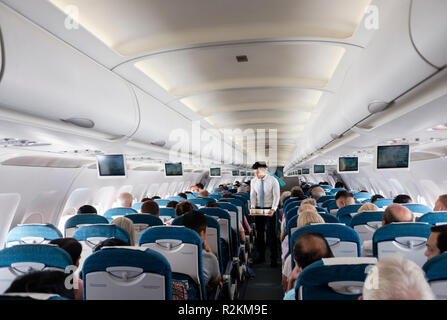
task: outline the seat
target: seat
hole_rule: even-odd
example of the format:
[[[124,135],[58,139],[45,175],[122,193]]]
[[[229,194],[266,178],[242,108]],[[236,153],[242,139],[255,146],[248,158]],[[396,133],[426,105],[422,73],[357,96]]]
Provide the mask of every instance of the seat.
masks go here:
[[[118,247],[106,247],[90,255],[85,261],[82,270],[84,300],[172,300],[172,278],[171,269],[169,263],[164,256],[157,252],[146,248],[128,247],[130,248]]]
[[[351,221],[350,225],[358,234],[362,243],[365,241],[371,241],[374,233],[378,228],[382,227],[382,223],[383,211],[367,211],[358,214],[353,217]]]
[[[318,198],[316,202],[317,202],[317,205],[322,206],[323,203],[328,200],[335,199],[335,196],[329,195],[331,196],[326,195],[324,196],[322,196]]]
[[[340,208],[337,212],[337,218],[339,219],[340,223],[344,223],[349,226],[351,222],[353,216],[355,216],[362,205],[360,204],[356,204],[354,205],[350,205]]]
[[[65,237],[72,237],[73,233],[80,227],[84,225],[101,224],[108,224],[108,220],[104,217],[96,214],[77,214],[67,220],[65,224],[64,229]]]
[[[412,211],[413,215],[415,218],[419,218],[423,215],[425,214],[433,211],[433,209],[425,205],[421,204],[416,204],[413,203],[409,204],[401,204],[406,207],[410,210]]]
[[[359,193],[354,193],[354,199],[359,200],[371,199],[373,195],[369,193],[365,192],[357,192]]]
[[[22,225],[18,225],[9,231],[5,242],[5,246],[8,247],[19,244],[44,244],[54,239],[62,238],[63,237],[60,231],[54,226],[50,224],[24,224]]]
[[[323,190],[328,191],[332,190],[333,188],[332,186],[326,185],[319,185],[319,188],[320,186]]]
[[[299,207],[300,206],[302,201],[300,200],[294,200],[296,201],[292,201],[288,202],[286,206],[284,206],[283,213],[284,211],[287,215],[287,212],[291,209],[295,207]]]
[[[377,207],[382,208],[386,207],[392,204],[393,203],[393,199],[381,198],[379,199],[377,199],[374,203]]]
[[[184,198],[179,196],[171,196],[165,199],[171,201],[176,201],[178,202],[186,200],[188,200]]]
[[[99,224],[86,226],[81,227],[74,232],[73,237],[81,243],[82,247],[81,257],[80,262],[80,267],[85,260],[93,251],[96,245],[105,240],[109,238],[117,238],[122,240],[130,244],[130,239],[129,234],[125,230],[120,227],[116,225],[106,224]]]
[[[414,222],[412,223],[392,223],[377,229],[373,236],[373,255],[379,259],[390,254],[399,254],[405,258],[413,261],[420,266],[424,264],[426,260],[424,253],[426,248],[426,242],[431,232],[429,224],[425,223]]]
[[[323,213],[319,212],[319,213],[322,217],[326,224],[327,223],[340,223],[340,222],[337,217],[334,216],[326,213]]]
[[[187,228],[178,226],[156,226],[143,232],[139,240],[139,246],[143,247],[147,247],[160,253],[167,259],[171,267],[173,281],[186,281],[188,285],[188,300],[206,300],[206,290],[203,272],[202,259],[202,242],[197,232]]]
[[[160,209],[162,207],[166,207],[167,203],[171,201],[170,200],[164,199],[155,199],[157,200],[153,200],[159,205]],[[182,200],[186,200],[184,199],[182,198]]]
[[[197,206],[204,207],[209,202],[216,202],[216,200],[211,198],[197,198],[188,200],[189,201]]]
[[[210,198],[217,200],[221,199],[222,195],[219,193],[213,193],[209,195],[209,199]]]
[[[134,203],[132,206],[132,208],[138,212],[142,211],[141,210],[141,208],[143,204],[143,202],[136,202],[138,203]]]
[[[227,198],[219,200],[219,202],[227,202],[231,204],[232,204],[238,208],[238,219],[242,224],[242,219],[245,215],[245,217],[249,217],[248,205],[241,200],[240,199]]]
[[[362,293],[364,283],[366,279],[368,271],[371,267],[377,263],[377,259],[373,258],[327,258],[315,262],[303,269],[297,280],[295,290],[297,300],[357,300]]]
[[[299,209],[298,205],[297,207],[294,207],[288,210],[285,217],[287,223],[293,216],[294,216],[298,214]],[[321,215],[325,214],[328,215],[328,211],[321,207],[316,207],[317,212]],[[337,221],[337,223],[339,223],[338,219],[336,217],[332,216],[333,219],[328,218],[332,221]]]
[[[43,244],[20,244],[0,250],[0,292],[3,293],[17,277],[25,274],[31,271],[57,270],[65,272],[68,266],[73,265],[73,262],[69,254],[64,250],[55,245]]]
[[[293,245],[300,234],[304,232],[313,232],[320,233],[324,237],[325,237],[335,257],[357,257],[361,256],[361,245],[359,236],[353,229],[342,224],[328,224],[313,224],[300,228],[293,232],[289,238],[289,252],[293,252]]]
[[[191,193],[186,193],[188,201],[189,199],[193,199],[197,197],[195,194]]]
[[[121,207],[119,208],[113,208],[109,209],[105,212],[103,216],[106,218],[107,218],[108,222],[114,221],[113,220],[114,218],[122,216],[127,216],[125,215],[131,214],[138,213],[135,209],[131,208],[127,208]]]
[[[285,208],[285,207],[289,202],[294,201],[298,201],[300,200],[296,197],[291,197],[289,196],[288,198],[287,196],[283,202],[283,208]]]
[[[347,190],[344,188],[335,188],[329,191],[331,195],[334,195],[335,196],[338,191]]]
[[[143,231],[150,227],[163,225],[163,221],[159,218],[151,214],[146,214],[139,213],[135,214],[130,214],[125,217],[129,219],[133,222],[135,239],[134,240],[136,244]]]
[[[338,212],[338,207],[335,199],[329,199],[331,200],[326,200],[322,205],[322,207],[326,209],[329,213],[335,216],[336,216],[337,210]]]
[[[445,212],[430,212],[423,215],[416,221],[421,222],[429,223],[430,225],[443,224],[447,223],[447,211],[443,211]]]
[[[447,300],[447,253],[445,252],[432,258],[425,263],[422,268],[425,273],[425,276],[431,287],[435,295],[437,300]]]

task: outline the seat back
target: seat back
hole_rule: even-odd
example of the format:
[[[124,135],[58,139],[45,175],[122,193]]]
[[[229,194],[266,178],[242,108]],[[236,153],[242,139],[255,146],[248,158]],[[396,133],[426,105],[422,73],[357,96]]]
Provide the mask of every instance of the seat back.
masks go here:
[[[362,205],[360,204],[356,204],[354,205],[350,205],[340,208],[337,212],[337,218],[339,219],[340,223],[344,223],[349,226],[351,222],[352,218],[352,217],[356,215],[358,210]]]
[[[239,221],[239,212],[238,208],[234,205],[230,203],[224,202],[218,202],[219,207],[225,210],[230,214],[231,220],[231,228],[236,231],[238,230],[238,225],[237,221]]]
[[[320,186],[323,190],[328,191],[332,190],[333,188],[332,186],[326,185],[319,185],[319,188]]]
[[[125,215],[131,214],[138,213],[135,209],[131,208],[125,208],[121,207],[119,208],[113,208],[109,209],[105,212],[103,216],[106,218],[107,218],[108,222],[114,221],[113,220],[114,218],[122,216],[127,216]]]
[[[343,190],[347,190],[344,188],[335,188],[329,191],[331,195],[334,195],[335,196],[337,192]]]
[[[373,255],[379,259],[390,254],[398,254],[409,260],[413,261],[420,266],[424,264],[426,260],[424,253],[426,249],[426,242],[431,232],[429,224],[416,222],[412,223],[392,223],[377,229],[373,236]]]
[[[179,196],[169,196],[171,197],[167,197],[166,200],[172,201],[176,201],[178,202],[186,200],[188,200],[184,198]]]
[[[393,203],[393,199],[385,198],[379,198],[381,199],[377,199],[374,203],[377,207],[382,208],[386,207],[392,204]]]
[[[206,215],[214,217],[218,222],[220,226],[220,236],[224,241],[222,248],[222,254],[226,256],[223,260],[225,266],[227,261],[230,261],[234,254],[233,249],[233,241],[237,241],[232,238],[231,228],[232,220],[233,220],[229,212],[224,209],[218,208],[203,208],[199,210],[199,211]],[[235,231],[238,236],[239,228],[238,223]]]
[[[284,208],[283,212],[287,212],[286,213],[291,209],[295,207],[299,207],[300,205],[302,200],[294,200],[296,201],[292,201],[288,202],[286,206],[284,206]]]
[[[154,215],[150,214],[146,214],[138,213],[136,214],[131,214],[126,216],[126,218],[130,219],[133,223],[134,229],[134,237],[135,235],[134,243],[137,243],[140,236],[147,228],[155,226],[161,226],[163,225],[163,221],[159,218]]]
[[[244,216],[248,216],[248,206],[241,201],[243,200],[230,198],[220,199],[223,200],[224,200],[229,203],[232,204],[237,207],[238,211],[238,219],[242,224],[242,220]]]
[[[335,216],[336,216],[337,210],[338,212],[338,207],[335,199],[329,199],[331,200],[326,200],[322,205],[322,207],[326,209],[329,213]]]
[[[155,199],[157,200],[153,200],[159,205],[160,209],[162,207],[166,207],[167,203],[171,201],[170,200],[164,199]],[[182,200],[186,200],[184,199],[182,198]]]
[[[371,198],[373,195],[369,193],[365,192],[357,192],[359,193],[354,193],[354,197],[356,200],[360,200],[371,199]]]
[[[77,214],[67,220],[64,227],[64,231],[65,237],[72,237],[73,233],[80,227],[84,225],[101,224],[108,224],[108,220],[104,217],[96,214]]]
[[[298,278],[295,287],[297,300],[357,300],[362,293],[365,280],[369,269],[378,262],[376,258],[360,258],[329,258],[320,260],[315,262],[303,269]]]
[[[211,198],[197,198],[188,200],[189,201],[197,206],[204,207],[209,202],[216,202],[216,200]]]
[[[300,234],[304,232],[313,232],[320,233],[327,241],[335,257],[357,257],[361,256],[361,245],[359,236],[353,229],[342,224],[328,224],[313,224],[300,228],[293,233],[289,239],[289,252],[293,252],[293,245]]]
[[[425,276],[431,287],[435,295],[437,300],[447,300],[447,253],[445,252],[439,255],[432,258],[425,263],[422,268],[425,273]]]
[[[82,249],[80,263],[80,268],[83,264],[83,263],[88,256],[91,255],[96,245],[105,240],[109,238],[117,238],[127,242],[130,245],[130,239],[129,235],[126,230],[116,225],[106,224],[97,224],[95,225],[90,225],[81,227],[74,232],[73,237],[79,241],[82,245]]]
[[[106,247],[89,256],[84,263],[82,270],[83,287],[85,300],[170,300],[172,297],[172,278],[171,269],[168,261],[159,253],[146,248],[128,247]]]
[[[187,228],[178,226],[156,226],[144,231],[139,240],[139,246],[143,247],[147,247],[160,253],[167,259],[171,267],[173,280],[180,281],[188,281],[188,299],[199,299],[206,300],[206,291],[203,273],[202,258],[202,242],[197,232]]]
[[[64,272],[68,266],[73,265],[73,262],[69,254],[64,250],[55,245],[41,244],[19,244],[11,247],[0,250],[0,292],[3,293],[17,277],[32,271],[57,270]]]
[[[441,224],[447,223],[447,211],[443,211],[445,212],[430,212],[423,215],[416,221],[421,222],[423,222],[428,223],[432,225]]]
[[[25,224],[21,225],[18,225],[9,231],[5,242],[5,246],[8,247],[19,244],[44,244],[49,242],[49,241],[63,237],[60,231],[54,226],[50,224]]]
[[[288,196],[290,197],[286,197],[283,202],[283,208],[285,208],[285,207],[289,202],[294,201],[298,201],[300,200],[296,197],[292,197]]]
[[[421,204],[416,204],[413,203],[409,204],[401,204],[406,207],[410,210],[412,211],[413,215],[416,219],[421,217],[425,214],[433,211],[433,209],[425,205]]]
[[[324,195],[326,196],[322,196],[317,199],[317,205],[322,206],[322,205],[325,201],[334,199],[336,197],[332,195]]]
[[[358,234],[362,243],[368,240],[368,241],[372,240],[374,234],[376,230],[382,226],[382,222],[383,212],[381,211],[368,211],[357,214],[353,217],[350,225]]]
[[[143,202],[137,202],[133,204],[132,207],[132,208],[138,212],[142,211],[141,210],[141,208],[143,204]]]

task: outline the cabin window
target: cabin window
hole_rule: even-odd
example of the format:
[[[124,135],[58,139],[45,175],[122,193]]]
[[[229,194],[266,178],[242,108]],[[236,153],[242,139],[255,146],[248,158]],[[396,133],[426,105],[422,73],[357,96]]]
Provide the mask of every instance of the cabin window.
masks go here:
[[[132,193],[136,200],[136,202],[140,202],[144,195],[147,189],[147,185],[143,184],[140,184],[133,189],[133,193]]]
[[[159,190],[158,191],[155,195],[157,195],[161,197],[162,198],[163,198],[167,195],[167,191],[169,186],[170,185],[166,182],[161,185]]]
[[[98,190],[94,198],[93,203],[92,205],[97,209],[98,213],[99,214],[103,214],[107,209],[111,208],[113,203],[116,200],[114,199],[115,193],[115,188],[112,186],[106,186]]]
[[[151,197],[159,195],[158,192],[159,194],[159,184],[151,184],[149,187],[147,194],[147,197]]]
[[[167,196],[171,196],[175,195],[176,188],[177,186],[177,182],[172,182],[169,186],[168,193],[167,191]]]
[[[3,226],[0,230],[0,247],[4,247],[4,242],[11,227],[11,224],[15,215],[17,209],[19,205],[21,198],[20,194],[16,193],[4,193],[0,195],[0,205],[1,209],[0,220],[0,226]]]

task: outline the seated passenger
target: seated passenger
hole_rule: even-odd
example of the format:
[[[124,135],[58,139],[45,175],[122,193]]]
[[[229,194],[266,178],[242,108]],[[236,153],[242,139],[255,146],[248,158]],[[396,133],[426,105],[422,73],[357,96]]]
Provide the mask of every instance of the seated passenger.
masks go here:
[[[325,196],[326,194],[323,188],[319,187],[315,187],[314,189],[313,187],[311,194],[312,194],[312,198],[316,200],[322,196]]]
[[[316,207],[316,203],[314,199],[306,199],[302,201],[297,213],[298,214],[304,211],[308,210],[317,212]],[[287,236],[285,233],[286,224],[287,222],[285,216],[281,223],[280,230],[281,230],[280,239],[282,242],[284,241],[286,236]],[[284,252],[283,255],[285,257]]]
[[[342,188],[346,189],[346,186],[343,182],[339,181],[335,184],[334,188],[339,189],[337,188]]]
[[[183,215],[190,212],[194,211],[194,208],[191,202],[184,200],[186,201],[180,201],[175,208],[175,213],[176,217]]]
[[[15,279],[5,293],[38,293],[55,294],[68,299],[73,300],[75,299],[75,294],[73,288],[66,288],[65,282],[67,278],[67,274],[61,271],[34,271],[21,276]]]
[[[291,197],[293,198],[297,198],[298,200],[302,200],[306,199],[306,197],[303,191],[300,187],[296,186],[291,189]]]
[[[393,203],[404,204],[408,203],[412,203],[413,202],[410,196],[409,196],[405,194],[399,194],[401,195],[397,195],[393,200]]]
[[[179,192],[177,196],[179,197],[183,197],[181,198],[187,199],[187,197],[186,193],[181,192],[180,194]]]
[[[198,198],[209,198],[209,192],[206,190],[201,190],[199,193]]]
[[[286,191],[282,192],[282,193],[280,197],[280,207],[283,207],[283,203],[285,198],[291,196],[291,192],[289,191]]]
[[[447,211],[447,194],[442,194],[444,195],[440,195],[435,203],[435,207],[434,207],[433,211]]]
[[[170,201],[166,204],[166,208],[172,208],[176,209],[175,208],[178,203],[178,201]]]
[[[427,248],[424,253],[428,260],[446,251],[447,251],[447,225],[440,225],[431,227],[431,233],[428,240],[426,244]]]
[[[154,196],[149,200],[157,200],[162,198],[159,196]]]
[[[383,199],[384,197],[382,195],[378,194],[374,195],[373,195],[371,199],[371,203],[373,203],[379,199]]]
[[[143,203],[149,200],[153,200],[151,198],[147,197],[144,198],[140,201]]]
[[[289,245],[288,234],[282,243],[282,259],[283,263],[282,274],[282,282],[284,291],[288,290],[287,289],[287,280],[292,272],[291,267],[291,256],[289,253]],[[300,228],[309,225],[317,223],[325,223],[324,219],[315,210],[305,210],[299,213],[297,224],[297,228]]]
[[[202,213],[197,211],[193,211],[185,214],[183,216],[182,224],[186,227],[191,229],[197,232],[202,240],[202,260],[204,279],[208,290],[216,289],[217,285],[222,286],[222,283],[219,268],[219,263],[217,258],[212,252],[209,246],[206,241],[206,233],[207,223],[205,215]]]
[[[434,300],[435,296],[425,278],[424,272],[417,264],[398,255],[384,257],[374,266],[370,270],[364,283],[363,294],[359,299],[370,300]]]
[[[147,200],[149,201],[144,202],[141,207],[141,213],[147,214],[151,214],[157,217],[159,216],[159,206],[156,201],[151,200]]]
[[[357,212],[360,213],[367,211],[379,211],[379,209],[375,204],[371,203],[364,203],[358,210]]]
[[[133,195],[127,192],[123,192],[125,193],[121,193],[118,197],[118,202],[120,207],[129,208],[133,207],[132,206],[133,200]]]
[[[317,204],[315,199],[313,198],[309,198],[302,200],[300,207],[303,205],[308,204],[314,207],[316,207]]]
[[[295,266],[288,279],[287,286],[287,292],[284,297],[284,300],[295,300],[295,290],[296,280],[298,279],[299,275],[303,269],[311,264],[324,258],[332,258],[334,256],[326,239],[321,234],[312,232],[305,232],[300,235],[295,242],[293,248],[293,257],[295,264]]]
[[[197,183],[196,186],[198,188],[198,192],[202,191],[203,189],[204,191],[204,185],[201,183]]]
[[[352,193],[345,190],[341,190],[336,193],[335,198],[337,206],[339,209],[346,206],[355,204],[355,200],[353,195]]]
[[[78,209],[77,214],[97,214],[97,212],[96,208],[90,205],[86,205],[82,206]]]
[[[104,247],[111,247],[118,246],[116,247],[123,246],[130,246],[128,245],[130,244],[125,241],[118,238],[108,238],[99,243],[94,247],[93,252],[99,251],[100,250]]]
[[[123,216],[120,217],[116,218],[115,218],[110,224],[119,226],[120,227],[124,229],[128,233],[130,240],[130,244],[131,246],[135,246],[135,241],[136,241],[135,237],[134,226],[132,220]]]
[[[199,188],[195,185],[191,186],[190,185],[189,191],[192,193],[197,193],[199,192]]]

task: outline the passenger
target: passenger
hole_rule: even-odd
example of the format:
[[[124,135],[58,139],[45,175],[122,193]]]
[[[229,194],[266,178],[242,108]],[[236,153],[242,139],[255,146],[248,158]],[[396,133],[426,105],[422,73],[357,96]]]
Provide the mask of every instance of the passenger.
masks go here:
[[[424,272],[417,264],[398,255],[388,256],[383,258],[370,270],[364,283],[363,292],[363,296],[358,299],[366,300],[434,300],[435,296],[425,278]]]
[[[393,203],[404,204],[411,203],[413,202],[410,196],[409,196],[405,194],[400,194],[394,198]]]
[[[201,190],[205,190],[204,187],[205,186],[201,183],[197,183],[196,186],[198,188],[198,192],[203,191]]]
[[[134,224],[133,223],[130,219],[123,216],[120,217],[116,218],[109,224],[120,226],[118,227],[120,227],[124,229],[128,233],[130,240],[130,244],[131,246],[135,246],[136,239],[135,238]]]
[[[424,254],[427,258],[429,260],[434,257],[442,253],[447,251],[447,225],[440,225],[431,227],[431,233],[428,240],[426,244],[427,248]]]
[[[187,199],[187,197],[186,193],[178,193],[177,197],[178,196],[179,197],[183,197],[181,198]]]
[[[302,200],[306,199],[306,197],[303,191],[300,187],[296,186],[291,189],[291,197],[293,198],[297,198],[298,200]]]
[[[197,193],[199,192],[199,188],[195,185],[192,186],[191,185],[189,189],[191,193]]]
[[[291,192],[289,191],[285,191],[281,194],[280,199],[280,207],[283,207],[283,203],[285,198],[288,197],[292,196],[291,195]]]
[[[442,194],[444,195],[440,195],[435,203],[435,207],[434,207],[433,211],[447,211],[447,194]]]
[[[379,209],[375,204],[371,203],[364,203],[358,210],[357,212],[360,213],[367,211],[379,211]]]
[[[199,193],[198,198],[209,198],[209,192],[206,190],[201,190]]]
[[[151,198],[147,197],[144,198],[140,201],[143,203],[149,200],[153,200]]]
[[[383,199],[384,197],[382,195],[378,194],[374,195],[373,195],[371,199],[371,203],[373,203],[379,199]]]
[[[34,271],[21,276],[15,279],[5,292],[6,293],[38,293],[55,294],[68,299],[73,300],[75,299],[75,294],[74,289],[70,289],[64,284],[67,278],[67,274],[61,271]]]
[[[235,199],[236,197],[230,193],[226,193],[221,196],[223,198],[230,198]]]
[[[96,208],[90,205],[86,205],[82,206],[78,209],[77,214],[97,214],[97,212]]]
[[[221,276],[219,270],[219,263],[217,257],[213,253],[206,241],[206,231],[207,225],[206,218],[204,214],[198,211],[192,211],[194,212],[186,213],[183,217],[182,224],[186,227],[191,229],[197,232],[202,240],[202,260],[204,279],[208,290],[213,290],[218,286],[216,285],[222,286]]]
[[[125,193],[121,193],[118,197],[118,202],[120,207],[127,208],[131,208],[132,206],[133,198],[132,194],[131,194],[127,192],[123,192]]]
[[[159,217],[159,206],[156,201],[151,200],[147,200],[149,201],[144,202],[142,206],[141,207],[141,213],[147,214],[151,214],[157,217]]]
[[[317,204],[315,199],[311,198],[307,198],[307,199],[302,200],[300,207],[300,209],[302,205],[304,205],[308,204],[314,207],[315,208]]]
[[[154,196],[150,199],[153,200],[157,200],[162,198],[159,196]]]
[[[178,203],[178,201],[170,201],[166,204],[166,208],[172,208],[176,209],[175,208]]]
[[[288,279],[287,288],[287,292],[284,297],[284,300],[295,300],[295,283],[303,269],[315,262],[325,258],[332,258],[334,256],[326,239],[321,234],[312,232],[305,232],[300,235],[295,242],[293,248],[293,255],[295,266]],[[288,265],[291,265],[291,261],[289,261]]]
[[[346,186],[343,182],[339,181],[335,184],[334,188],[339,189],[337,188],[342,188],[346,189]]]
[[[311,193],[312,194],[312,198],[316,200],[317,200],[321,197],[326,195],[326,194],[323,188],[319,187],[317,187],[313,189]]]
[[[287,280],[290,275],[291,271],[291,257],[289,253],[289,239],[287,234],[282,243],[282,259],[283,263],[282,274],[282,282],[284,291],[288,290],[287,289]],[[298,217],[297,224],[297,229],[311,224],[320,223],[325,223],[324,219],[316,212],[315,208],[313,208],[306,210],[303,208]],[[304,205],[305,207],[311,205]]]
[[[339,209],[346,206],[355,204],[355,200],[353,195],[352,193],[345,190],[341,190],[336,193],[335,198],[337,206]]]
[[[82,246],[78,240],[74,238],[57,238],[59,239],[54,239],[49,242],[49,244],[57,245],[58,246],[69,254],[73,262],[73,264],[77,269],[79,266],[82,250]],[[77,282],[78,285],[74,287],[75,300],[83,300],[83,284],[82,279],[80,279],[78,273],[74,273],[73,282]]]
[[[99,243],[94,247],[93,252],[99,251],[100,250],[105,247],[111,247],[130,246],[128,245],[130,244],[125,241],[118,238],[108,238]]]
[[[175,211],[176,217],[181,216],[187,213],[194,211],[194,208],[191,202],[184,200],[185,201],[180,201],[175,208]]]

